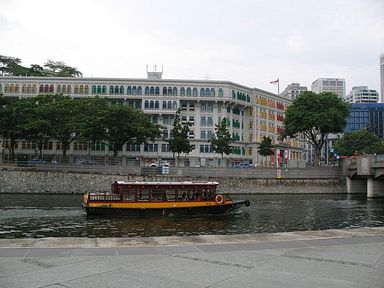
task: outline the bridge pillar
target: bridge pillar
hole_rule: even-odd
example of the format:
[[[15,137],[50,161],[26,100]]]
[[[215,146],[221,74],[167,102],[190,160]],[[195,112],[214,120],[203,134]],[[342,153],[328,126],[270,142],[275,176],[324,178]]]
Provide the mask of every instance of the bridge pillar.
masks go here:
[[[349,177],[347,177],[347,191],[349,194],[356,193],[367,193],[367,183],[366,179],[353,179],[353,180]]]
[[[375,198],[384,197],[384,181],[380,180],[375,180],[372,178],[368,178],[367,181],[367,197],[370,198]]]

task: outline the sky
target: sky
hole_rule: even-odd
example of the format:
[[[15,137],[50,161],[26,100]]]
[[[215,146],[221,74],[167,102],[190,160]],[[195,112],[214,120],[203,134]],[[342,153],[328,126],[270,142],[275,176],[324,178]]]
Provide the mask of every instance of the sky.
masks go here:
[[[346,78],[347,95],[353,86],[367,86],[380,92],[379,56],[384,52],[384,0],[188,0],[55,0],[0,0],[0,55],[20,58],[24,67],[33,64],[43,65],[47,60],[62,61],[68,66],[75,67],[87,77],[147,78],[146,68],[159,71],[163,66],[163,79],[224,80],[277,93],[277,86],[269,83],[279,78],[281,91],[288,85],[294,82],[310,88],[313,81],[319,78]]]

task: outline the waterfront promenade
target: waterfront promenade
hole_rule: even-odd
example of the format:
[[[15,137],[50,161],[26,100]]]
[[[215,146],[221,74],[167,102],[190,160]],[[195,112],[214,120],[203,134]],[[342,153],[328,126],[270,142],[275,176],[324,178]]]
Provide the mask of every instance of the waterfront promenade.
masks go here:
[[[332,287],[384,287],[384,226],[376,228],[366,228],[292,232],[265,234],[189,236],[185,237],[106,238],[52,238],[30,239],[0,239],[0,287],[12,288],[21,287],[77,288],[86,287],[217,287]]]

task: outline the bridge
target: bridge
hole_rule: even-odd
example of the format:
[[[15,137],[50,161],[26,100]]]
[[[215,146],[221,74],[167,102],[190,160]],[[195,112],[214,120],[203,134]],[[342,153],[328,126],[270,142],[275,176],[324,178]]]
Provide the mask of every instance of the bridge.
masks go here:
[[[347,159],[347,160],[344,166],[346,170],[345,172],[347,176],[347,189],[348,193],[367,193],[367,198],[375,198],[384,197],[384,155],[362,155],[353,160]]]

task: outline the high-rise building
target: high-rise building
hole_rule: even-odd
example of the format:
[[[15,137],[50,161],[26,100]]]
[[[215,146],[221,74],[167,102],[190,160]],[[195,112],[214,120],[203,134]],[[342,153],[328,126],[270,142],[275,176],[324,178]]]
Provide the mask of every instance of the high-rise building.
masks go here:
[[[380,55],[380,68],[381,90],[381,102],[384,103],[384,53]]]
[[[384,137],[384,103],[354,103],[351,107],[351,112],[347,120],[347,124],[344,130],[345,133],[350,133],[362,129],[366,129],[375,135],[383,139]]]
[[[290,83],[285,89],[280,95],[280,96],[293,100],[302,92],[305,91],[307,91],[307,87],[303,86],[299,86],[301,85],[298,83]]]
[[[346,96],[346,101],[350,103],[378,103],[380,98],[379,97],[379,93],[375,90],[368,89],[368,87],[366,86],[356,86],[352,88],[352,90],[349,95]]]
[[[335,93],[341,97],[344,98],[346,94],[345,81],[345,79],[339,78],[319,78],[312,83],[311,90],[316,93],[327,92],[331,92]]]

